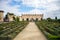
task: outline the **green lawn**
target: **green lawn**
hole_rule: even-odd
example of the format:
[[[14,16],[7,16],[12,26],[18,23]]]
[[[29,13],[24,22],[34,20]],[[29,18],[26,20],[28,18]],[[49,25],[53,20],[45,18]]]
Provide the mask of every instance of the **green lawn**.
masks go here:
[[[11,40],[16,37],[16,35],[22,31],[26,26],[28,23],[29,22],[10,22],[8,23],[4,23],[0,24],[0,40]]]
[[[60,23],[58,22],[54,22],[42,21],[38,21],[40,22],[36,22],[36,24],[38,27],[44,34],[47,38],[49,40],[60,40]]]

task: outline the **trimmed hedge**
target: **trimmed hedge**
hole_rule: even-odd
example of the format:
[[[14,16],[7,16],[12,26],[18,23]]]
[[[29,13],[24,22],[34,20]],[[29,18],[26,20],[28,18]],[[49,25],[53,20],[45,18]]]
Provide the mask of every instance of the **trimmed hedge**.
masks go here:
[[[60,40],[60,23],[58,22],[54,22],[42,21],[38,21],[40,22],[36,22],[36,24],[40,30],[44,33],[48,40]]]
[[[26,26],[29,23],[24,21],[24,22],[9,22],[9,23],[2,23],[2,24],[0,24],[0,28],[1,30],[0,30],[0,38],[1,40],[6,40],[7,39],[7,40],[10,40],[15,38],[17,34],[20,33]],[[2,28],[2,29],[1,28]]]
[[[10,37],[0,37],[0,40],[12,40],[12,38]]]

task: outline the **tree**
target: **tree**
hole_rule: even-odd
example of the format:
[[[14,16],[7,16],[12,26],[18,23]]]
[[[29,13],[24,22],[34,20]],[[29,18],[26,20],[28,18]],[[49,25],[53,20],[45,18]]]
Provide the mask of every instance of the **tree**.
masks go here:
[[[5,19],[8,19],[8,15],[7,16],[6,14]]]
[[[14,16],[13,18],[14,22],[16,19]]]
[[[19,22],[19,18],[17,16],[16,20],[17,18],[17,22]]]
[[[53,20],[51,18],[47,18],[47,21],[51,22]]]
[[[57,20],[57,17],[55,17],[55,20]]]
[[[13,19],[14,20],[17,22],[19,22],[19,18],[17,17],[15,18],[14,16]]]
[[[60,19],[56,20],[60,23]]]

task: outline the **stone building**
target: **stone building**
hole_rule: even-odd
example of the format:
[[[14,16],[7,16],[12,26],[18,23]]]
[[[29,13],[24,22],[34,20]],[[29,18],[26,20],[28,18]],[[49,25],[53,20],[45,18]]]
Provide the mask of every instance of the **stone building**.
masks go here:
[[[43,19],[43,14],[21,14],[23,15],[19,17],[20,21],[38,21]]]
[[[3,22],[4,12],[5,11],[0,10],[0,22]]]
[[[9,13],[8,11],[7,16],[9,21],[14,21],[13,18],[15,15],[13,13]]]
[[[13,17],[16,17],[14,18],[19,17],[19,20],[22,21],[38,21],[43,19],[43,14],[23,14],[20,16],[16,16],[12,13],[9,13],[9,11],[4,19],[4,17],[3,12],[4,14],[4,11],[0,11],[0,22],[4,21],[2,20],[5,19],[5,21],[14,21]],[[34,12],[36,13],[35,10]]]

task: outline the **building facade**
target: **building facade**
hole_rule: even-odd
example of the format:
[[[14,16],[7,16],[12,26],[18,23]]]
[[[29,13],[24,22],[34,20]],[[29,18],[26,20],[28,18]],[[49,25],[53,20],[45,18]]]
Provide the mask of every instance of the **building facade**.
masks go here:
[[[0,10],[0,22],[3,22],[4,17],[4,13],[3,15],[4,11]]]
[[[21,14],[23,15],[19,17],[20,21],[38,21],[43,19],[43,14]]]
[[[5,21],[14,21],[14,17],[17,18],[15,17],[19,17],[19,21],[38,21],[43,19],[43,14],[23,14],[20,16],[16,16],[12,13],[9,13],[9,11],[4,19],[4,11],[0,11],[0,22],[4,21],[5,18]]]

